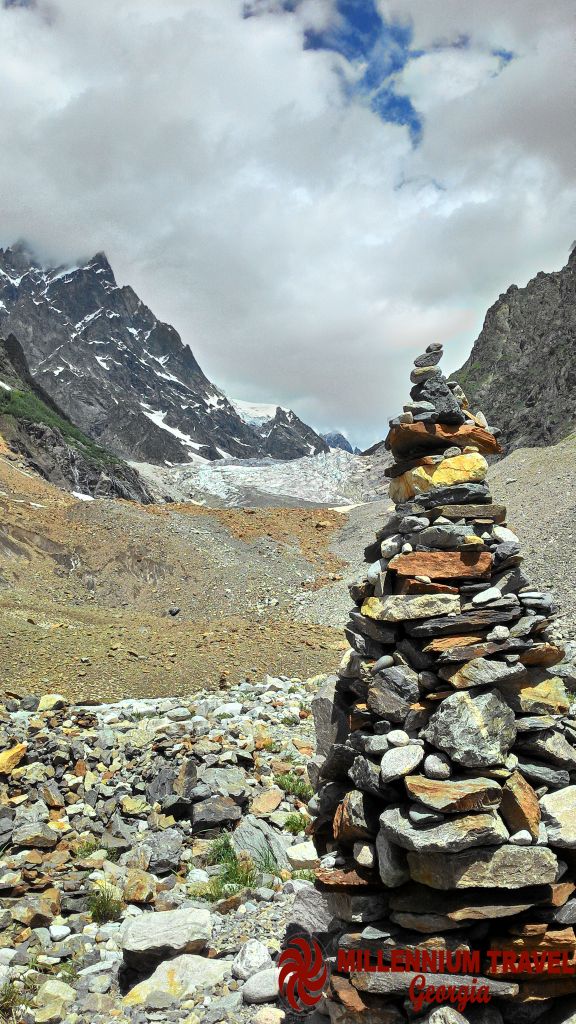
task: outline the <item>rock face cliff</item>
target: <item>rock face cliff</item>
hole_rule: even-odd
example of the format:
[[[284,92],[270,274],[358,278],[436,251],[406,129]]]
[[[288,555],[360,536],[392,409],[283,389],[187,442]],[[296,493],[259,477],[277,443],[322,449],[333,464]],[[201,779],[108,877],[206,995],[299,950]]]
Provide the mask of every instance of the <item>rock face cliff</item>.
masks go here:
[[[67,490],[91,497],[117,497],[149,504],[153,499],[147,487],[136,471],[83,435],[45,391],[32,378],[21,346],[12,334],[6,340],[0,339],[0,446],[15,456],[20,456],[29,467],[51,482]]]
[[[12,332],[21,342],[33,377],[84,432],[122,458],[159,464],[188,462],[195,454],[208,459],[270,457],[287,459],[327,450],[326,442],[291,411],[272,407],[270,419],[259,423],[248,422],[218,388],[209,381],[173,326],[160,322],[129,286],[119,287],[104,253],[77,267],[44,268],[21,246],[0,250],[0,329],[5,336]]]
[[[552,444],[567,436],[576,427],[576,404],[574,400],[576,385],[576,247],[563,270],[552,273],[539,273],[523,288],[512,285],[489,309],[481,332],[465,365],[453,375],[465,391],[472,406],[482,410],[489,422],[502,430],[501,440],[505,449],[510,450],[523,446],[540,446]]]

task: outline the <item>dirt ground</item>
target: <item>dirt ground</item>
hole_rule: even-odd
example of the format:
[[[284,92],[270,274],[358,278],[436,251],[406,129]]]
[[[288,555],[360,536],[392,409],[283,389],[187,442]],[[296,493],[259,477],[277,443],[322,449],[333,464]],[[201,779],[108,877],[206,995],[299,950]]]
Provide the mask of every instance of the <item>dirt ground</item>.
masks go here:
[[[273,673],[306,676],[334,668],[345,645],[341,630],[294,621],[291,610],[294,595],[338,579],[343,563],[330,549],[331,538],[342,525],[343,514],[327,509],[208,510],[197,505],[141,506],[125,502],[80,501],[37,478],[0,451],[0,680],[5,688],[21,692],[59,691],[69,696],[85,695],[98,699],[190,693],[199,687],[226,685],[227,681]],[[174,618],[168,611],[176,606],[181,609]]]

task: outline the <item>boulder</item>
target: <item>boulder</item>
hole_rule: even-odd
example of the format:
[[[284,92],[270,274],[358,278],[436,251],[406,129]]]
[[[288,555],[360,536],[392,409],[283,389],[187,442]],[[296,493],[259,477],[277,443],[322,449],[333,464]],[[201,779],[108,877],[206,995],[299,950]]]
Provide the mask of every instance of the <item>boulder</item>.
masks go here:
[[[473,888],[521,888],[532,885],[537,881],[539,885],[555,882],[558,871],[558,861],[553,852],[545,847],[521,847],[507,844],[497,848],[473,849],[454,854],[408,852],[408,862],[412,879],[434,889],[447,890]]]
[[[122,931],[120,941],[125,962],[130,966],[143,970],[163,959],[172,958],[185,953],[198,953],[205,949],[211,937],[212,929],[212,921],[209,911],[194,907],[189,907],[171,911],[156,912],[153,916],[147,913],[126,921]]]
[[[231,966],[230,961],[210,959],[201,956],[183,954],[160,964],[148,978],[138,984],[123,998],[122,1003],[124,1007],[146,1006],[150,997],[157,993],[165,997],[161,1004],[161,1008],[179,1004],[200,989],[208,988],[223,982],[230,974]]]
[[[494,813],[481,813],[462,816],[453,816],[438,824],[432,824],[425,827],[418,827],[413,824],[405,807],[393,807],[384,811],[380,818],[381,830],[392,843],[406,850],[435,853],[443,852],[452,853],[475,847],[503,845],[508,839],[508,832],[499,816]]]
[[[242,990],[243,1001],[248,1004],[258,1004],[270,1002],[274,1002],[278,997],[279,993],[279,972],[277,968],[273,967],[259,972],[251,976],[246,982]]]
[[[421,619],[460,612],[460,600],[458,596],[447,594],[432,594],[428,595],[392,595],[382,598],[372,597],[367,599],[362,606],[362,614],[379,621],[398,622]]]
[[[243,816],[241,822],[231,835],[231,841],[236,854],[247,854],[257,864],[271,857],[278,864],[279,868],[287,868],[289,864],[286,852],[286,848],[279,835],[267,822],[250,814]]]
[[[254,939],[249,939],[241,948],[232,962],[232,976],[240,980],[246,981],[255,974],[273,968],[273,962],[266,945],[258,940]]]
[[[319,866],[320,861],[315,847],[313,841],[306,841],[292,846],[287,849],[286,855],[292,869],[313,869]]]
[[[465,766],[483,768],[503,764],[516,737],[516,728],[514,714],[497,693],[483,693],[474,697],[464,690],[453,694],[444,700],[436,712],[432,715],[423,735],[429,743],[448,754],[451,759]]]

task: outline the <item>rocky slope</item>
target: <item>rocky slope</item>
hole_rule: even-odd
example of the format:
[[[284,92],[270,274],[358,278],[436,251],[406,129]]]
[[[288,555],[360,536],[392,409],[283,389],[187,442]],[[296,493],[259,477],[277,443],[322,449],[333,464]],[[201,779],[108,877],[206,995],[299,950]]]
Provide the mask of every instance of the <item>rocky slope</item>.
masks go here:
[[[204,686],[217,686],[220,679],[234,682],[257,673],[290,671],[303,677],[331,665],[343,643],[342,632],[294,621],[293,601],[306,589],[338,578],[341,562],[327,550],[330,539],[346,515],[329,509],[208,509],[192,504],[145,505],[107,500],[81,501],[34,475],[21,457],[0,450],[0,662],[3,685],[22,691],[40,693],[51,687],[76,700],[86,694],[103,701],[132,697],[189,695]]]
[[[552,273],[539,273],[523,289],[512,284],[489,309],[481,332],[465,365],[453,375],[465,391],[472,407],[481,409],[490,423],[502,429],[502,443],[507,450],[553,444],[569,434],[576,427],[576,410],[574,399],[576,384],[575,352],[576,348],[576,249],[573,249],[567,264],[562,270]]]
[[[137,472],[109,452],[92,442],[75,427],[42,387],[31,377],[23,351],[15,337],[10,334],[6,340],[0,339],[0,443],[3,449],[24,460],[26,465],[44,478],[67,490],[89,497],[116,497],[147,503],[153,500],[149,491]]]
[[[110,705],[70,705],[59,695],[0,697],[0,947],[0,1019],[31,1024],[64,1021],[79,1024],[145,1024],[156,1020],[165,1024],[280,1024],[284,1014],[270,1005],[278,1000],[276,961],[286,927],[316,922],[323,905],[309,879],[318,857],[304,830],[310,818],[306,804],[311,794],[305,767],[314,750],[310,702],[321,681],[265,677],[262,682],[243,683],[224,694],[199,693],[194,699],[158,699]]]
[[[106,257],[102,253],[78,267],[44,268],[21,246],[0,250],[0,330],[16,334],[23,348],[34,377],[82,431],[121,457],[156,463],[182,463],[199,456],[211,460],[227,455],[240,459],[266,456],[288,459],[327,450],[326,442],[291,411],[274,406],[269,418],[254,424],[204,374],[193,355],[172,326],[160,322],[129,286],[119,287]]]

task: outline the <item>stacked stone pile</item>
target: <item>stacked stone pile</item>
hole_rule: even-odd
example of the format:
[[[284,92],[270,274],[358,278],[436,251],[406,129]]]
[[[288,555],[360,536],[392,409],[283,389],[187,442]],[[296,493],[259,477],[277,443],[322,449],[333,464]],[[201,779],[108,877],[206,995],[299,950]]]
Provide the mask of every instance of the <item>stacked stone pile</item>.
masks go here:
[[[546,633],[555,611],[550,595],[535,590],[524,573],[518,537],[506,523],[506,508],[493,502],[486,481],[487,457],[499,453],[499,443],[481,413],[472,415],[460,386],[445,379],[439,368],[442,346],[433,344],[415,361],[410,402],[392,423],[386,443],[395,461],[387,471],[396,511],[366,552],[367,577],[350,589],[355,604],[345,631],[351,648],[314,703],[318,755],[309,770],[317,791],[311,805],[316,845],[322,858],[316,881],[332,920],[320,936],[333,956],[337,949],[368,949],[389,961],[392,948],[482,952],[485,979],[493,998],[483,1017],[478,1006],[469,1020],[525,1024],[547,1020],[554,1000],[576,993],[575,977],[546,975],[514,977],[488,967],[486,949],[567,950],[576,964],[576,857],[576,674],[572,644],[566,653]],[[407,995],[411,974],[355,972],[332,976],[328,1005],[333,1024],[361,1022],[399,1023],[413,1017]]]

